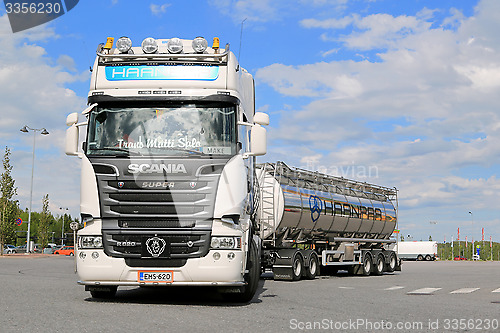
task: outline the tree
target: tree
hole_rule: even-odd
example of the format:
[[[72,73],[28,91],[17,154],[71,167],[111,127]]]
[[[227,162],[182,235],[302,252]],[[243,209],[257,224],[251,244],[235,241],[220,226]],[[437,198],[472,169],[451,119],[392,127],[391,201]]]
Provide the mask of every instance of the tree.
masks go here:
[[[48,242],[49,234],[49,228],[52,217],[50,212],[48,208],[49,206],[49,195],[47,194],[43,196],[42,203],[42,211],[39,224],[38,233],[39,237],[39,241],[42,246],[42,248],[47,246]]]
[[[430,235],[428,239],[430,241],[432,241],[432,236]]]
[[[0,190],[1,194],[0,201],[0,248],[1,246],[0,255],[3,255],[3,247],[6,242],[12,242],[15,238],[15,221],[18,208],[17,200],[13,200],[14,196],[17,195],[17,189],[15,186],[15,180],[12,178],[11,173],[13,168],[10,164],[10,157],[11,153],[9,148],[6,145],[3,161],[2,160],[4,170],[0,178]]]

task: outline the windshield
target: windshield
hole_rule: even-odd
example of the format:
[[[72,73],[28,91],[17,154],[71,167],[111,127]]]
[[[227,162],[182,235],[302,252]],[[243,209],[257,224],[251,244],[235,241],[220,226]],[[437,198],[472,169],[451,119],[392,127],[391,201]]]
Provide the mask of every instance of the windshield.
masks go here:
[[[236,133],[235,129],[236,117],[236,109],[235,105],[214,106],[210,105],[184,104],[175,105],[169,104],[142,105],[134,107],[129,104],[125,107],[105,106],[97,108],[90,113],[87,151],[87,155],[114,155],[118,156],[129,155],[161,155],[165,156],[208,155],[234,155],[236,151]]]

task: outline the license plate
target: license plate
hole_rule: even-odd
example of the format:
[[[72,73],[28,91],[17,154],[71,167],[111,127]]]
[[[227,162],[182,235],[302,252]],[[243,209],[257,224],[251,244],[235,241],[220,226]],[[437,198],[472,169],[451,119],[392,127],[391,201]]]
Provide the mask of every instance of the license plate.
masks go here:
[[[150,283],[159,282],[168,283],[172,283],[173,281],[173,271],[139,271],[138,274],[138,282]]]

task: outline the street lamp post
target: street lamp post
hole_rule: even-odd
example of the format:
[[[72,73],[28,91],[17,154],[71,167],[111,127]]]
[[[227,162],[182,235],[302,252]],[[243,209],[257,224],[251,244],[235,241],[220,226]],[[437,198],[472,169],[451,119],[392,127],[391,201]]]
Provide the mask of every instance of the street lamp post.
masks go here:
[[[61,241],[61,245],[64,245],[64,224],[65,220],[64,222],[65,215],[64,210],[68,211],[68,208],[61,207],[58,209],[63,210],[63,217],[62,226]]]
[[[472,251],[471,256],[471,260],[473,259],[474,255],[474,239],[473,235],[474,231],[473,224],[474,220],[473,218],[473,214],[470,210],[469,213],[471,215],[472,225],[472,241],[471,245],[472,243],[471,249]]]
[[[30,231],[31,217],[32,205],[33,183],[34,170],[35,154],[35,147],[36,131],[40,131],[42,135],[47,135],[50,133],[44,128],[38,129],[28,127],[30,126],[25,125],[24,127],[20,129],[21,132],[28,133],[30,130],[34,132],[33,139],[33,143],[32,164],[31,177],[30,194],[29,215],[28,219],[27,242],[26,253],[29,253],[31,251],[30,240]]]
[[[436,225],[439,223],[436,221],[430,221],[428,222],[432,225]],[[437,254],[439,257],[439,250]],[[444,243],[443,246],[444,248]],[[440,257],[442,257],[441,255]],[[434,238],[433,239],[434,241]],[[436,239],[437,241],[437,238]]]

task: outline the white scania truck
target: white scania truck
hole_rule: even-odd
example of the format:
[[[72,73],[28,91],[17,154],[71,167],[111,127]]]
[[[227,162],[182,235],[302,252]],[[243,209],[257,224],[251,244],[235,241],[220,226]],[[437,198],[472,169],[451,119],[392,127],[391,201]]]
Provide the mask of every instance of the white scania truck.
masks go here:
[[[118,286],[212,286],[232,301],[249,302],[256,292],[260,275],[265,270],[272,270],[276,279],[314,278],[322,269],[328,273],[343,268],[358,274],[380,274],[400,269],[396,253],[388,248],[396,222],[397,190],[289,167],[282,162],[257,165],[254,157],[266,154],[266,130],[261,126],[269,124],[269,116],[255,111],[253,76],[240,67],[228,44],[222,50],[216,37],[211,48],[201,36],[191,40],[145,38],[140,47],[134,47],[128,37],[120,37],[114,45],[113,39],[99,45],[93,69],[87,109],[83,113],[86,119],[79,123],[77,112],[67,117],[66,154],[81,157],[81,215],[84,226],[78,233],[76,252],[79,281],[96,298],[114,296]],[[85,139],[80,148],[79,130],[86,127]]]

